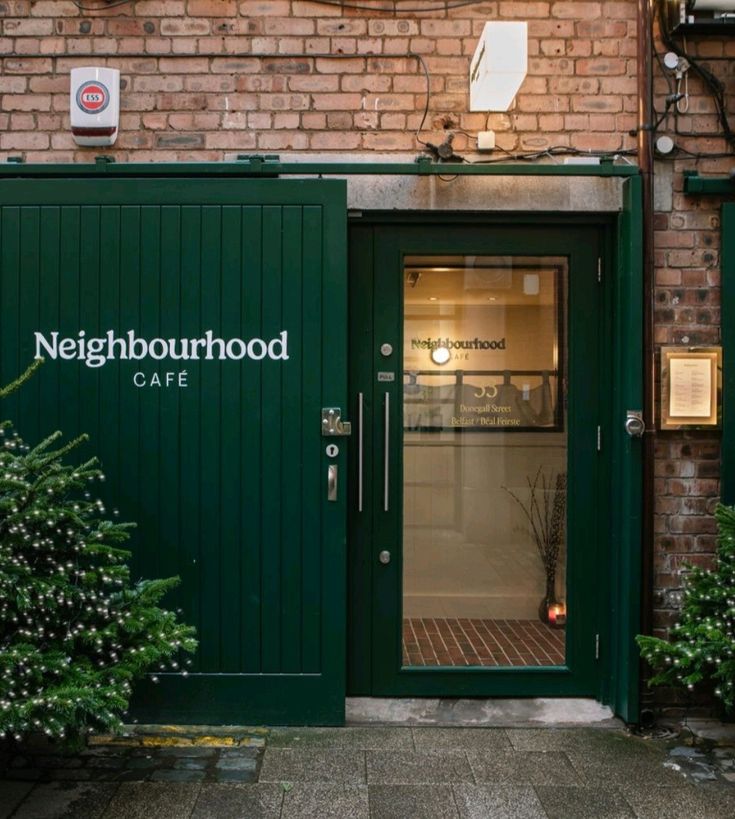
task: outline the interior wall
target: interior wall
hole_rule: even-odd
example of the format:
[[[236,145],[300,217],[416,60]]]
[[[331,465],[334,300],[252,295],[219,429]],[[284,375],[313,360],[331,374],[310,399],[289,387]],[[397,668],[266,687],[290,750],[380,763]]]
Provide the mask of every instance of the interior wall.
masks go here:
[[[438,441],[427,433],[406,433],[404,449],[404,616],[439,616],[496,619],[537,619],[539,604],[545,592],[545,575],[540,557],[523,512],[507,491],[511,491],[526,505],[530,499],[528,480],[533,481],[538,470],[550,481],[567,467],[565,433],[477,432],[466,431],[452,434],[455,440]],[[563,595],[564,561],[561,557],[557,590]]]
[[[515,370],[554,370],[562,356],[557,339],[558,311],[554,303],[554,290],[547,285],[538,295],[529,296],[500,289],[466,290],[460,270],[453,299],[436,303],[421,298],[421,281],[414,290],[407,287],[404,326],[404,370],[442,372],[444,376],[419,376],[404,389],[404,617],[465,617],[491,619],[536,619],[546,585],[543,565],[527,519],[511,492],[526,506],[530,500],[529,482],[546,480],[552,486],[558,473],[566,471],[566,432],[450,429],[457,416],[471,416],[463,402],[473,400],[486,384],[503,385],[504,376],[463,375],[463,387],[455,389],[455,371],[508,371],[515,397],[541,389],[541,377],[513,375]],[[441,368],[432,362],[429,343],[470,342],[471,348],[451,350],[451,359]],[[474,349],[475,338],[499,346],[503,349]],[[476,399],[501,405],[509,400],[502,390],[497,397]],[[528,300],[531,304],[492,304],[489,300]],[[559,566],[559,593],[563,594],[564,563]],[[555,403],[556,377],[547,388]],[[425,423],[437,426],[430,430],[409,429]],[[422,389],[422,384],[443,385]],[[461,303],[463,299],[484,303]]]

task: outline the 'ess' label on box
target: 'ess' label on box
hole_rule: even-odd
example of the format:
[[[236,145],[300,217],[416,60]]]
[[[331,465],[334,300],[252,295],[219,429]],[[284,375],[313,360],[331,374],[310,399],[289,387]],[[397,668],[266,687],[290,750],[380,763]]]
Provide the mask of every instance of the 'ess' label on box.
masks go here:
[[[86,113],[91,114],[96,114],[101,112],[108,106],[110,99],[110,94],[106,86],[102,83],[98,81],[88,81],[79,87],[76,98],[78,106]]]

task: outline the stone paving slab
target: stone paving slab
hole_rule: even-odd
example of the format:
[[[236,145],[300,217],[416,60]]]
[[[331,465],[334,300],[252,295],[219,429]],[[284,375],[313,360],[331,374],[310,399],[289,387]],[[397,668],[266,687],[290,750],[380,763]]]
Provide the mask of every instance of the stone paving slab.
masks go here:
[[[522,728],[520,729],[506,729],[505,733],[513,748],[520,751],[538,751],[553,750],[610,753],[634,755],[651,749],[649,742],[619,730],[603,730],[592,728]]]
[[[631,807],[619,790],[602,786],[593,788],[557,786],[536,786],[535,791],[549,819],[607,819],[635,819],[636,815]]]
[[[200,785],[184,783],[151,783],[145,782],[137,784],[127,783],[120,785],[103,814],[101,819],[181,819],[190,815],[199,794]]]
[[[426,751],[442,749],[465,749],[511,751],[512,747],[506,732],[501,729],[451,728],[420,727],[412,729],[414,745],[417,751]]]
[[[317,748],[365,750],[371,749],[386,750],[415,750],[411,728],[396,728],[387,730],[383,727],[365,726],[337,728],[328,727],[316,728],[273,728],[267,740],[267,748]]]
[[[685,780],[680,772],[667,765],[667,760],[655,752],[643,754],[637,757],[609,754],[579,753],[575,751],[567,751],[566,753],[574,769],[578,773],[582,784],[597,784],[602,782],[610,784],[624,784],[632,782],[662,786],[672,786],[681,785]]]
[[[118,787],[114,784],[62,783],[55,782],[38,785],[12,815],[14,819],[81,819],[100,819]]]
[[[729,786],[689,785],[670,787],[647,786],[643,787],[630,784],[621,787],[621,791],[639,819],[731,819],[735,814],[735,789]]]
[[[366,751],[368,784],[437,784],[457,782],[474,782],[474,777],[465,753],[460,750],[433,753],[423,752]]]
[[[493,784],[481,785],[457,784],[453,786],[453,791],[461,819],[546,819],[546,814],[533,788],[529,785],[501,785]]]
[[[532,752],[508,751],[504,752],[468,751],[467,756],[477,783],[528,783],[532,785],[581,785],[579,776],[571,764],[565,752],[556,752],[548,751]]]
[[[361,785],[366,783],[365,763],[364,752],[345,750],[322,750],[266,749],[260,774],[260,782],[301,782]]]
[[[369,787],[370,819],[407,819],[407,817],[420,817],[424,819],[458,819],[458,812],[451,785],[373,785]]]
[[[369,819],[368,788],[364,785],[308,785],[298,784],[285,791],[282,808],[281,819],[351,819]]]
[[[285,788],[279,784],[252,784],[248,785],[230,784],[202,784],[190,819],[254,819],[280,819]]]

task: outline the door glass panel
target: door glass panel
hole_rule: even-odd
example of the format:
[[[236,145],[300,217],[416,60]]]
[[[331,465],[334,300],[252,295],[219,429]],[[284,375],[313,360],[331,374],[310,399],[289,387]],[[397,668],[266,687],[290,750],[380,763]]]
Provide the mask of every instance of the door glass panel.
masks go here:
[[[409,256],[404,260],[403,547],[403,666],[552,666],[564,664],[566,611],[566,486],[567,446],[565,394],[566,351],[564,313],[568,263],[562,257]]]

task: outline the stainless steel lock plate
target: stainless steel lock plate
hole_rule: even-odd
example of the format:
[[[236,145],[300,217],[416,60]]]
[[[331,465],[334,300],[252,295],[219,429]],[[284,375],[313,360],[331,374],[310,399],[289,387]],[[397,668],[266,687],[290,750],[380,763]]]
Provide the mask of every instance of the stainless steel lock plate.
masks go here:
[[[341,419],[341,408],[337,407],[329,407],[327,408],[322,408],[321,415],[321,420],[322,436],[328,437],[347,436],[351,435],[351,423]]]

